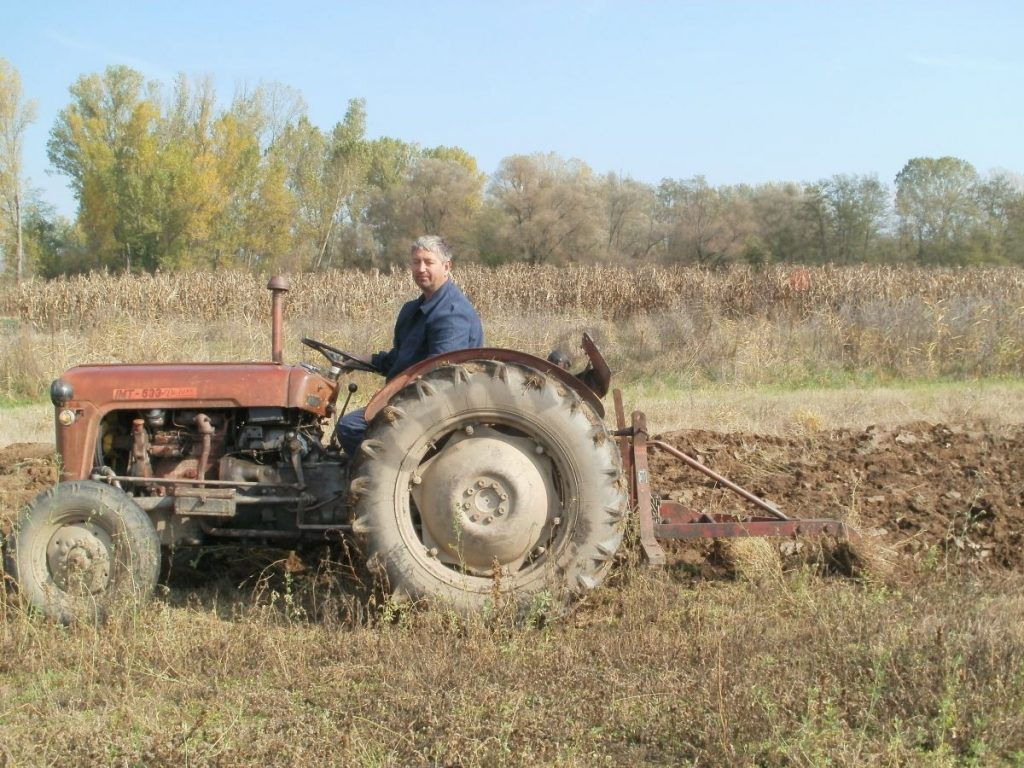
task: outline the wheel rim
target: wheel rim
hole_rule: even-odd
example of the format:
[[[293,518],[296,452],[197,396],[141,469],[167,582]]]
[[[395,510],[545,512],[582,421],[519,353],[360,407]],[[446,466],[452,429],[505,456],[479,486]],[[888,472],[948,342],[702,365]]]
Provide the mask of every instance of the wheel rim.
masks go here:
[[[503,412],[487,412],[454,416],[424,433],[403,459],[395,500],[402,534],[412,555],[443,581],[482,592],[493,588],[493,577],[523,577],[546,564],[561,544],[576,514],[578,481],[556,436],[548,433],[540,423]],[[459,467],[459,461],[444,460],[450,449],[454,459],[468,458],[467,466]],[[500,516],[486,511],[500,509],[502,501],[507,507]]]
[[[491,428],[468,426],[449,439],[443,451],[420,466],[413,480],[412,494],[422,521],[421,542],[444,563],[461,566],[470,573],[487,573],[496,568],[511,572],[517,570],[540,543],[557,498],[553,482],[552,463],[537,443],[527,438],[504,434]]]
[[[114,545],[108,533],[97,525],[87,522],[75,522],[60,526],[50,537],[46,550],[47,565],[51,579],[62,590],[70,594],[81,596],[95,595],[106,590],[109,584]]]

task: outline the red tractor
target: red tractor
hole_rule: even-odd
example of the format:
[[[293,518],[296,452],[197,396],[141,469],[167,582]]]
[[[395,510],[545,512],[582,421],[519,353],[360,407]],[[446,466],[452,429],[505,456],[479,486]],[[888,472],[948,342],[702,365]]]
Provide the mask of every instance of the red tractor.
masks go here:
[[[78,366],[67,371],[51,384],[61,482],[38,497],[22,514],[8,543],[7,568],[31,606],[60,621],[105,614],[115,599],[148,597],[158,578],[162,548],[230,540],[292,545],[304,538],[356,534],[371,562],[382,567],[388,589],[399,599],[441,598],[463,613],[480,608],[498,589],[529,597],[544,592],[561,601],[602,581],[619,546],[629,496],[618,449],[604,421],[603,397],[611,375],[595,345],[583,340],[590,362],[577,376],[539,357],[504,349],[470,349],[425,360],[389,381],[370,401],[364,413],[370,428],[357,456],[348,457],[328,439],[344,373],[365,367],[345,352],[309,338],[302,342],[325,357],[324,365],[282,363],[281,340],[285,278],[273,278],[273,362]]]
[[[627,425],[619,391],[615,391],[616,430],[607,428],[602,400],[609,390],[610,371],[592,339],[582,337],[588,364],[575,375],[554,362],[520,352],[494,348],[469,349],[424,360],[393,378],[372,397],[364,412],[369,428],[357,456],[347,457],[329,436],[344,373],[368,367],[345,352],[310,338],[301,342],[324,356],[326,364],[284,365],[281,340],[286,279],[274,277],[268,286],[272,292],[272,362],[79,366],[67,371],[51,384],[57,447],[62,463],[59,484],[39,496],[21,515],[7,545],[7,569],[32,608],[60,621],[104,616],[116,601],[146,599],[157,583],[162,549],[221,541],[276,542],[289,547],[304,539],[356,535],[395,599],[444,601],[463,614],[479,610],[498,592],[559,605],[595,587],[605,577],[619,548],[628,511],[637,510],[639,540],[650,563],[665,562],[657,538],[679,539],[849,533],[835,520],[791,520],[769,504],[666,443],[648,439],[644,414],[635,411]],[[649,448],[663,450],[759,508],[755,516],[692,511],[672,501],[653,502],[647,460]],[[356,386],[350,383],[342,412]]]

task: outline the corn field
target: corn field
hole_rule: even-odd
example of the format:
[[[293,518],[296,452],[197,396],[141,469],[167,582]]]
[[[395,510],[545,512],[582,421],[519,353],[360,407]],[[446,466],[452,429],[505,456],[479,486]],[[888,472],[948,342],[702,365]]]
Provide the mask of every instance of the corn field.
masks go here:
[[[978,301],[1001,307],[1024,305],[1024,268],[926,268],[879,266],[791,268],[780,264],[759,270],[743,267],[721,269],[601,266],[537,267],[518,265],[496,268],[468,265],[457,268],[456,279],[484,316],[506,313],[579,314],[607,319],[668,312],[680,306],[705,306],[731,317],[752,316],[804,318],[817,313],[847,311],[862,306],[919,301],[932,304]],[[0,290],[0,314],[42,328],[58,329],[105,322],[116,318],[151,321],[167,317],[207,321],[268,319],[267,277],[239,271],[207,272],[198,271],[149,274],[94,274],[12,285]],[[358,319],[389,315],[392,308],[415,293],[405,270],[386,272],[349,270],[294,274],[287,309],[292,317]]]
[[[514,348],[544,356],[557,347],[574,354],[583,330],[594,336],[619,378],[667,377],[681,384],[822,385],[852,381],[871,383],[896,378],[1018,376],[1024,372],[1024,268],[941,269],[885,266],[724,269],[593,266],[548,267],[459,265],[455,277],[482,315],[487,345]],[[0,288],[0,397],[43,398],[49,380],[71,365],[101,362],[268,359],[270,301],[265,276],[230,271],[81,276]],[[417,293],[406,272],[352,271],[294,274],[286,307],[286,358],[293,361],[305,354],[297,339],[307,334],[356,353],[387,349],[397,307]]]

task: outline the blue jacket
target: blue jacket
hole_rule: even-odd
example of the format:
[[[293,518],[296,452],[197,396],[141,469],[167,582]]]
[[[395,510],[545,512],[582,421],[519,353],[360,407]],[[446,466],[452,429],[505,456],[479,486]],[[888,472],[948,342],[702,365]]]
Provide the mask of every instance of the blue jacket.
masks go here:
[[[426,302],[422,296],[403,305],[396,320],[393,347],[390,351],[372,355],[372,364],[385,373],[386,378],[390,379],[410,366],[431,356],[463,349],[483,346],[483,333],[481,321],[473,306],[454,282],[450,278]]]

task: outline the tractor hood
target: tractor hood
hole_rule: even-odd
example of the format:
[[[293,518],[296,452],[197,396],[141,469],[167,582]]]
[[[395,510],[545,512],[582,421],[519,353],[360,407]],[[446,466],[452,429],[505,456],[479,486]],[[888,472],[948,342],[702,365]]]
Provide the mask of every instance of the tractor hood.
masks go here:
[[[263,362],[247,363],[215,363],[100,365],[77,366],[66,371],[51,385],[51,398],[55,407],[56,445],[64,464],[62,479],[80,479],[88,476],[99,424],[105,414],[114,410],[146,410],[158,408],[192,408],[199,410],[224,408],[269,407],[298,408],[320,416],[327,416],[337,395],[337,384],[302,367]]]
[[[208,408],[269,406],[302,408],[324,415],[328,403],[336,392],[336,384],[302,367],[263,362],[248,363],[217,363],[98,365],[77,366],[67,371],[57,380],[71,387],[67,408],[86,402],[103,411],[112,408],[140,408],[191,407]]]

